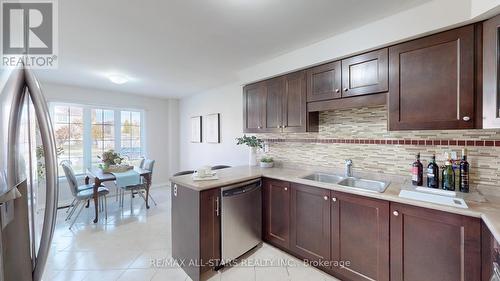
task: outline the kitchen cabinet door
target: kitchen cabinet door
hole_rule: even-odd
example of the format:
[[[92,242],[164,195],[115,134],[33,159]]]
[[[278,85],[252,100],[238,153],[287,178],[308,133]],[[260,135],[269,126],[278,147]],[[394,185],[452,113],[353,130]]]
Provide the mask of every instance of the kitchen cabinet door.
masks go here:
[[[285,93],[283,101],[283,115],[282,132],[306,132],[307,128],[307,118],[306,85],[305,72],[301,71],[285,75]]]
[[[245,86],[243,89],[243,131],[246,133],[257,133],[262,132],[265,115],[264,106],[265,108],[265,89],[266,91],[265,83],[261,82]]]
[[[481,223],[481,245],[482,248],[481,253],[482,257],[481,262],[482,263],[481,267],[482,281],[490,281],[494,273],[494,267],[498,267],[499,271],[500,269],[500,245],[498,241],[497,241],[484,223]],[[500,270],[499,274],[500,275]]]
[[[212,265],[218,266],[221,258],[221,237],[220,196],[221,192],[218,188],[201,192],[200,199],[200,252],[201,262],[203,266],[202,272],[209,270]]]
[[[474,26],[470,25],[464,27],[440,33],[393,46],[389,50],[389,74],[390,78],[389,95],[389,130],[460,129],[474,128],[475,117],[474,60]]]
[[[500,78],[498,70],[500,66],[499,55],[500,48],[499,44],[500,36],[500,15],[488,20],[483,23],[483,105],[483,128],[500,128]]]
[[[291,207],[291,246],[290,250],[303,258],[310,260],[319,260],[328,261],[330,258],[330,190],[297,184],[292,184]]]
[[[337,99],[341,97],[341,61],[336,61],[334,62],[318,66],[307,70],[307,102],[320,101],[324,100]]]
[[[264,241],[284,249],[289,249],[290,235],[290,184],[287,182],[265,178],[263,181],[263,227]]]
[[[265,122],[261,132],[281,132],[281,129],[283,121],[283,106],[282,106],[284,97],[285,83],[283,77],[278,77],[265,81],[266,89],[265,88],[264,111],[264,118]]]
[[[388,61],[387,48],[382,49],[359,55],[342,60],[342,98],[360,95],[379,93],[388,91]]]
[[[366,281],[370,280],[385,281],[389,281],[389,202],[375,199],[343,193],[336,192],[332,192],[331,199],[332,204],[331,215],[331,231],[332,235],[331,244],[332,261],[349,261],[350,265],[345,268],[335,266],[331,267],[335,274],[343,280],[353,280]]]
[[[191,261],[180,265],[183,270],[187,273],[192,280],[200,280],[201,274],[210,270],[217,264],[221,257],[220,246],[221,237],[220,228],[220,212],[218,210],[220,199],[220,189],[217,188],[201,192],[176,184],[172,184],[171,192],[172,204],[171,212],[172,228],[172,257],[178,260]]]
[[[390,247],[391,281],[446,281],[469,280],[481,280],[481,232],[480,219],[395,203],[391,203],[390,236]]]

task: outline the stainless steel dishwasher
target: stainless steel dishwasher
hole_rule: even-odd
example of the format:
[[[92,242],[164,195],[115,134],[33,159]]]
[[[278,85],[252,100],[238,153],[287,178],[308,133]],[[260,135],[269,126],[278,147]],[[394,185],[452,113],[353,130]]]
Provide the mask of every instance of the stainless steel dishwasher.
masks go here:
[[[257,179],[236,184],[221,188],[222,200],[221,204],[222,214],[222,260],[225,264],[239,257],[261,243],[262,223],[262,209],[261,180]]]

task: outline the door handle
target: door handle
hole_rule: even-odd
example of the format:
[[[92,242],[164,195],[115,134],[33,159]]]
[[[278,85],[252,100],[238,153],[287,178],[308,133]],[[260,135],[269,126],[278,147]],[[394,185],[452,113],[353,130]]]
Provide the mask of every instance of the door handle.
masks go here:
[[[220,205],[219,200],[220,202],[218,195],[216,198],[216,216],[218,217],[220,214]]]
[[[35,264],[33,276],[33,281],[40,281],[42,277],[47,260],[51,242],[53,237],[55,227],[57,211],[58,191],[58,184],[56,144],[48,107],[45,99],[42,93],[40,85],[33,73],[28,69],[24,69],[26,85],[28,89],[35,109],[35,113],[38,120],[41,139],[44,149],[46,176],[46,198],[44,216],[44,222],[41,235],[39,250],[35,258]]]

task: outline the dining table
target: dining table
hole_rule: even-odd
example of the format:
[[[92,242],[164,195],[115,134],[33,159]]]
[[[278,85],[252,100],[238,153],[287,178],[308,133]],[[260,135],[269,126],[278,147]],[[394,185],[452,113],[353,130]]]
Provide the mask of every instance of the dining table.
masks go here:
[[[93,222],[96,223],[98,222],[98,190],[102,183],[106,182],[115,181],[116,177],[113,173],[105,172],[100,168],[92,168],[86,170],[85,184],[89,185],[92,178],[94,182],[93,185],[93,199],[95,207],[95,218]],[[137,172],[140,176],[144,178],[146,194],[145,198],[146,204],[146,208],[148,209],[150,208],[148,200],[149,198],[149,191],[151,184],[151,179],[152,171],[144,169],[138,167],[134,167],[133,170]]]

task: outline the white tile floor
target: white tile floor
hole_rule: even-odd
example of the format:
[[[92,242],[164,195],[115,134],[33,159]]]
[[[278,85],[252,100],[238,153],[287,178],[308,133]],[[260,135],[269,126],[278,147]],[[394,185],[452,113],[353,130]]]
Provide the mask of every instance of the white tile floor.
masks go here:
[[[117,203],[113,198],[108,198],[108,221],[101,219],[98,224],[91,223],[93,216],[93,208],[85,209],[72,230],[68,230],[68,224],[64,222],[65,210],[59,210],[58,219],[51,252],[44,277],[45,281],[161,281],[191,280],[180,268],[172,266],[168,267],[152,267],[152,260],[159,259],[167,259],[171,257],[170,204],[170,191],[166,188],[156,188],[152,191],[159,206],[153,206],[147,211],[141,198],[134,198],[134,210],[130,212],[130,204],[126,200],[124,209],[119,208]],[[305,266],[297,259],[271,246],[265,244],[246,259],[253,264],[243,264],[222,270],[210,278],[210,280],[233,280],[242,281],[246,280],[259,281],[301,280],[316,281],[337,280],[319,270]],[[281,259],[289,261],[286,265],[264,266],[255,262]]]

